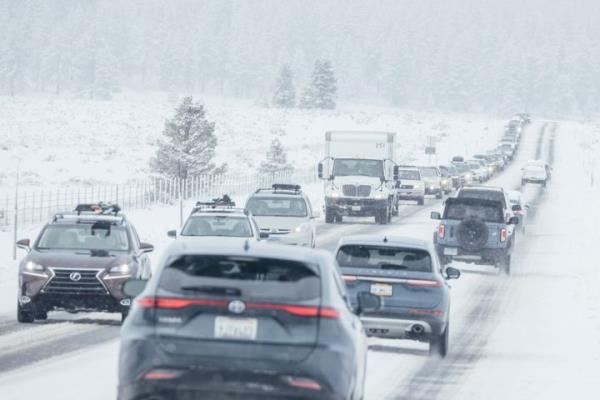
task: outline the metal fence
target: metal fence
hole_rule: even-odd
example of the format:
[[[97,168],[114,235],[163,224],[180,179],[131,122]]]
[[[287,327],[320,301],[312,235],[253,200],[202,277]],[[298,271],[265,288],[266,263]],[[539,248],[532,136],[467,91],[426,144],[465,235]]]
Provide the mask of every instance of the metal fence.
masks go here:
[[[78,203],[91,203],[101,201],[118,203],[124,210],[140,209],[157,204],[175,204],[179,199],[188,200],[201,200],[215,198],[224,194],[233,195],[247,194],[259,187],[269,187],[274,183],[289,183],[308,184],[316,181],[315,170],[294,171],[283,170],[272,173],[248,175],[203,175],[185,179],[152,177],[147,179],[118,185],[86,186],[73,187],[67,186],[49,190],[43,189],[20,188],[17,196],[14,189],[0,195],[0,226],[6,227],[12,224],[16,212],[20,226],[47,221],[54,213],[73,209]],[[15,198],[17,203],[15,208]]]

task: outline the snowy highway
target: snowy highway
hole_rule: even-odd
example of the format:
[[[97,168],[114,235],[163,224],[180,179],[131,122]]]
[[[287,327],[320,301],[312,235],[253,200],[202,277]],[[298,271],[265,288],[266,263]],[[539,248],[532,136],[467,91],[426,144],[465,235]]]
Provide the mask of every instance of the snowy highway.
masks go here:
[[[460,280],[453,282],[449,356],[442,360],[428,355],[428,345],[404,341],[371,339],[367,380],[367,400],[395,399],[402,400],[427,399],[550,399],[585,395],[593,387],[600,361],[600,306],[598,298],[599,273],[587,255],[597,243],[596,224],[600,211],[588,207],[591,198],[585,195],[585,176],[575,161],[579,149],[558,123],[536,122],[527,128],[515,162],[487,184],[513,189],[520,188],[520,167],[526,160],[545,157],[554,167],[553,183],[544,190],[538,187],[526,186],[523,194],[525,203],[532,205],[526,235],[518,236],[511,277],[505,277],[491,267],[457,264],[463,273]],[[0,315],[0,398],[4,400],[41,397],[39,389],[51,385],[62,389],[44,391],[44,399],[115,399],[119,328],[120,323],[117,315],[53,313],[49,320],[29,325],[18,325],[12,311],[3,309]],[[378,233],[415,236],[430,240],[436,225],[429,217],[430,211],[440,211],[442,200],[427,199],[425,207],[405,204],[389,226],[374,225],[370,220],[349,220],[340,225],[318,225],[318,247],[332,249],[340,237],[347,234]],[[164,234],[176,212],[166,208],[158,223],[153,222],[154,242],[159,250],[168,240]],[[145,212],[131,214],[132,220],[142,229],[149,226]],[[4,293],[1,300],[14,301],[14,293]]]

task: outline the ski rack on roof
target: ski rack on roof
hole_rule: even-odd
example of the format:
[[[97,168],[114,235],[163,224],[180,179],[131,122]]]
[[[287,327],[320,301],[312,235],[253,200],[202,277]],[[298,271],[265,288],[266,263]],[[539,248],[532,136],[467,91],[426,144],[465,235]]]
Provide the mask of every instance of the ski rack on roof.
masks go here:
[[[57,222],[64,219],[75,220],[78,222],[83,222],[104,221],[108,223],[121,223],[125,220],[124,216],[118,215],[122,208],[116,204],[100,202],[98,203],[85,203],[79,204],[75,207],[74,211],[57,213],[53,217],[52,222]]]
[[[86,213],[92,213],[96,215],[112,215],[116,216],[121,210],[121,208],[119,205],[111,203],[100,202],[98,203],[85,203],[77,205],[74,211],[79,214]]]
[[[264,191],[270,191],[276,194],[298,194],[302,193],[302,187],[297,184],[285,184],[275,183],[269,188],[259,188],[254,192],[257,193]]]
[[[243,213],[248,216],[248,211],[245,209],[236,207],[236,203],[227,195],[225,195],[221,198],[217,198],[210,201],[198,201],[195,206],[192,210],[191,214],[202,212],[204,213],[217,212]]]

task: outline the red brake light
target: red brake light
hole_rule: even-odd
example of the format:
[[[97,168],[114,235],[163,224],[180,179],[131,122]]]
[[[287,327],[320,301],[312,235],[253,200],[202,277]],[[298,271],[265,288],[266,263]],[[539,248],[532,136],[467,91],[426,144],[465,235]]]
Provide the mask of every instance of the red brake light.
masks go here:
[[[165,370],[153,370],[143,375],[143,379],[150,380],[167,380],[174,379],[180,376],[180,372]]]
[[[228,304],[223,300],[212,300],[190,299],[164,298],[143,298],[136,301],[138,305],[144,308],[171,309],[181,309],[193,306],[201,306],[224,307]]]
[[[417,316],[421,315],[425,315],[437,317],[443,317],[445,313],[443,310],[433,309],[434,310],[420,309],[410,309],[409,311],[409,315]]]
[[[354,282],[358,280],[358,278],[356,276],[344,275],[343,278],[345,282]]]
[[[321,385],[317,382],[311,379],[305,378],[289,377],[285,377],[284,379],[288,385],[296,388],[308,390],[318,391],[322,390]]]
[[[406,284],[407,285],[414,288],[430,288],[441,287],[441,283],[439,281],[427,280],[408,280],[407,279]]]
[[[438,227],[438,237],[443,239],[445,236],[445,226],[444,224],[440,224]]]
[[[501,242],[505,242],[507,240],[508,236],[508,230],[506,228],[502,228],[500,232],[500,240]]]

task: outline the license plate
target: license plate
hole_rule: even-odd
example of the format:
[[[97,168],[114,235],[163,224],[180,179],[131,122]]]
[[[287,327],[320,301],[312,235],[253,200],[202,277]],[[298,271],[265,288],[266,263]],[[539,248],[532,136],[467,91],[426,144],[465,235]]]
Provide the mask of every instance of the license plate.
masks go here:
[[[444,248],[444,255],[449,255],[454,256],[458,255],[458,249],[456,248]]]
[[[393,295],[393,287],[392,285],[384,284],[372,284],[371,287],[371,294],[384,297],[389,297]]]
[[[244,319],[224,317],[216,317],[215,320],[214,337],[219,339],[240,340],[256,340],[257,334],[258,321],[255,319]]]
[[[361,210],[361,206],[351,206],[351,210],[354,211],[359,211]]]

